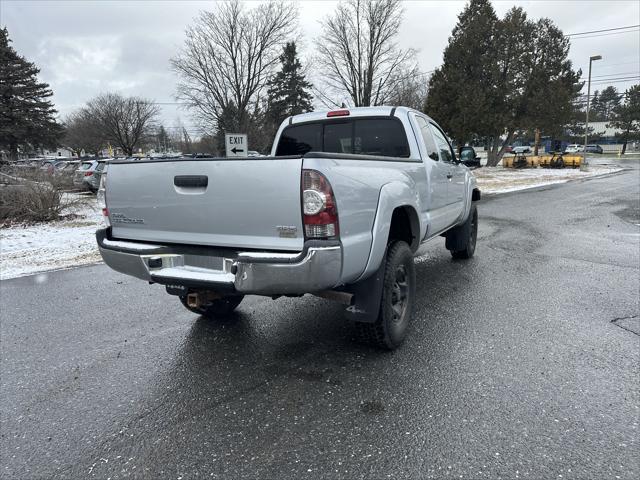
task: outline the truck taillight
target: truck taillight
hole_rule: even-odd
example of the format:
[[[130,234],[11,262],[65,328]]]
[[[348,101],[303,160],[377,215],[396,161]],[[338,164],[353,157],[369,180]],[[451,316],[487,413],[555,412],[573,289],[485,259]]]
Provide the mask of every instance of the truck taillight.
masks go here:
[[[105,222],[106,226],[110,226],[109,213],[107,206],[106,197],[106,179],[107,181],[106,170],[102,175],[100,180],[99,187],[97,194],[97,203],[99,208],[101,208],[104,222]]]
[[[337,206],[335,200],[332,188],[325,176],[318,171],[306,169],[302,171],[301,192],[301,196],[303,211],[303,219],[305,239],[334,239],[339,237],[339,226]]]

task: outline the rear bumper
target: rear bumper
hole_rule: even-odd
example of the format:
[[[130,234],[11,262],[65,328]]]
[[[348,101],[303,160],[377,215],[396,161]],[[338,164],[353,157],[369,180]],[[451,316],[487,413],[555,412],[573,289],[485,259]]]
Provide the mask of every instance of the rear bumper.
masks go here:
[[[248,252],[181,245],[164,245],[109,238],[109,229],[97,230],[96,236],[100,252],[106,264],[115,270],[144,280],[169,286],[196,289],[207,289],[232,293],[272,295],[283,294],[303,294],[329,289],[340,284],[342,264],[342,248],[338,242],[307,242],[301,253],[259,252]]]
[[[90,183],[88,179],[92,177],[84,177],[86,176],[79,177],[75,177],[74,175],[72,182],[74,186],[76,186],[81,187],[79,186],[85,187],[89,185]]]

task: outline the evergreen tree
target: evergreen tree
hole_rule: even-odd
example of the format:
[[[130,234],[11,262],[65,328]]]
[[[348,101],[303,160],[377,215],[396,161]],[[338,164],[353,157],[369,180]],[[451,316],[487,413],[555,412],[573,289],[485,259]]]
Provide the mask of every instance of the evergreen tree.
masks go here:
[[[164,126],[160,125],[157,131],[155,141],[156,145],[154,146],[160,151],[165,152],[171,148],[171,141],[167,132]]]
[[[562,138],[571,143],[576,143],[581,144],[584,142],[585,132],[586,106],[586,102],[575,103],[570,118],[564,126],[562,134],[556,136]],[[591,108],[590,109],[590,125],[588,129],[588,135],[591,140],[601,134],[601,132],[596,132],[591,120],[598,121],[593,115]]]
[[[270,154],[271,149],[274,139],[275,134],[279,124],[273,124],[272,120],[267,118],[267,110],[268,106],[266,98],[265,100],[256,102],[252,111],[249,116],[248,139],[248,149],[257,151],[263,154]]]
[[[289,116],[307,112],[313,111],[311,89],[312,85],[307,81],[297,54],[295,42],[291,41],[285,45],[279,58],[281,65],[281,70],[274,75],[268,83],[266,118],[269,123],[277,128],[282,121]]]
[[[11,159],[17,159],[19,149],[25,149],[57,146],[57,141],[63,132],[63,127],[56,121],[55,116],[57,112],[49,99],[53,94],[48,84],[39,82],[37,78],[39,70],[34,64],[27,61],[11,47],[7,28],[0,29],[0,147],[9,151]]]
[[[535,22],[528,20],[525,12],[520,8],[512,8],[502,20],[498,20],[489,0],[471,0],[462,13],[445,49],[443,66],[435,72],[431,80],[426,105],[427,112],[437,118],[448,133],[462,145],[475,136],[487,138],[489,143],[488,166],[496,165],[517,133],[539,129],[546,135],[559,134],[573,114],[573,104],[581,86],[578,82],[580,72],[574,72],[568,59],[569,41],[548,18]]]
[[[499,20],[489,0],[471,0],[459,16],[443,55],[443,65],[434,72],[430,79],[425,109],[426,113],[436,118],[451,137],[456,139],[458,144],[462,146],[475,135],[486,136],[493,134],[495,121],[492,110],[495,100],[495,78],[498,74],[498,66],[495,61],[497,56],[495,40]]]
[[[608,126],[622,130],[622,140],[623,142],[622,153],[626,153],[627,144],[629,140],[640,138],[640,83],[629,88],[625,93],[626,98],[625,103],[616,105],[613,110],[613,119]]]
[[[598,102],[599,112],[602,120],[607,121],[611,120],[614,115],[614,110],[621,104],[621,97],[616,87],[612,86],[607,86],[601,93]]]
[[[218,147],[218,155],[223,156],[225,153],[225,133],[247,133],[240,129],[240,124],[238,120],[239,115],[238,110],[234,103],[230,102],[227,106],[223,108],[222,112],[218,120],[215,135],[215,140]]]
[[[590,119],[594,121],[601,121],[603,116],[601,102],[600,104],[599,91],[595,90],[592,97],[589,101]]]

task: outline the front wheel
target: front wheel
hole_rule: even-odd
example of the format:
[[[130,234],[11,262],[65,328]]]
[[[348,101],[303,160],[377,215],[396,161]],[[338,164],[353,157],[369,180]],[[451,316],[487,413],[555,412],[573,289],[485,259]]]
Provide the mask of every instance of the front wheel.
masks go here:
[[[456,259],[470,259],[474,254],[477,240],[478,218],[476,205],[472,204],[470,212],[466,221],[461,225],[452,229],[446,233],[446,248],[451,251],[452,257]]]
[[[211,319],[228,317],[241,302],[245,295],[235,295],[233,296],[228,296],[213,300],[209,304],[198,307],[192,307],[188,305],[187,296],[179,296],[180,300],[184,307],[193,313],[204,316]]]
[[[357,322],[356,327],[359,338],[363,341],[390,350],[399,347],[405,339],[412,315],[415,293],[415,270],[412,252],[407,243],[399,240],[389,245],[386,256],[382,295],[378,316],[374,323]]]

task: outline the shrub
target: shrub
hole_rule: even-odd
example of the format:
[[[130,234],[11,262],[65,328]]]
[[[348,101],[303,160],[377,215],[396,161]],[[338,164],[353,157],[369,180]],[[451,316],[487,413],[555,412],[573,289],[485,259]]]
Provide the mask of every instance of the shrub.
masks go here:
[[[50,221],[59,219],[63,211],[74,205],[78,200],[65,196],[59,185],[40,180],[41,175],[32,175],[33,178],[21,178],[3,174],[0,185],[0,224],[19,222],[25,222],[29,223]]]

